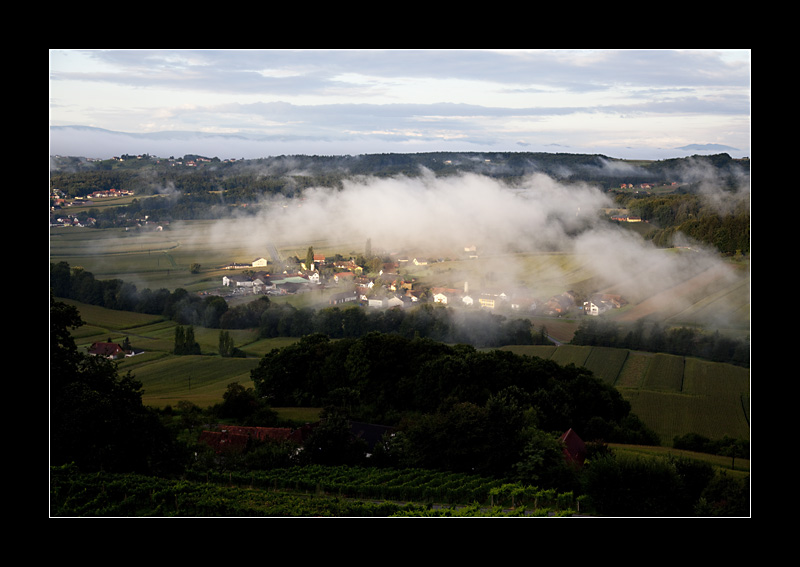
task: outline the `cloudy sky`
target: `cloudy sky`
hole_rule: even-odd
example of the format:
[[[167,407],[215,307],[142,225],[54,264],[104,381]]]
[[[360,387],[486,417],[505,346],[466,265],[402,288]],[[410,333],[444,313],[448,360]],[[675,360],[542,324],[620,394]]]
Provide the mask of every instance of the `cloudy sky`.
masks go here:
[[[224,159],[297,154],[329,155],[424,151],[532,151],[606,154],[611,157],[659,159],[725,151],[734,157],[750,156],[751,54],[749,50],[265,50],[54,50],[50,50],[50,154],[107,158],[124,153],[147,153],[164,157],[196,153]],[[67,126],[90,127],[103,130],[62,129]]]

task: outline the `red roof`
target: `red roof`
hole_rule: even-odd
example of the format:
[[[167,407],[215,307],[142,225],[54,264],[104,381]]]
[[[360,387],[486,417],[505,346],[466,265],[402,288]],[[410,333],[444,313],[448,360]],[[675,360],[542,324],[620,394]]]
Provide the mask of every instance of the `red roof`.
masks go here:
[[[88,348],[88,354],[110,357],[117,356],[126,353],[119,344],[107,342],[95,342]]]
[[[232,451],[236,452],[241,451],[246,447],[248,439],[247,435],[237,435],[224,432],[203,431],[198,440],[208,445],[218,454]]]
[[[260,441],[288,441],[300,444],[304,443],[312,426],[304,426],[298,429],[281,428],[255,427],[228,425],[218,431],[202,431],[199,440],[210,446],[218,453],[225,451],[234,450],[240,451],[245,449],[249,439],[254,439]]]
[[[249,426],[226,426],[226,430],[232,434],[243,435],[261,441],[273,440],[274,441],[281,441],[288,440],[302,442],[299,432],[301,430],[293,430],[289,428],[247,427]]]
[[[579,466],[583,465],[587,453],[585,445],[581,438],[571,429],[571,428],[560,437],[565,446],[563,452],[568,461],[575,463]]]

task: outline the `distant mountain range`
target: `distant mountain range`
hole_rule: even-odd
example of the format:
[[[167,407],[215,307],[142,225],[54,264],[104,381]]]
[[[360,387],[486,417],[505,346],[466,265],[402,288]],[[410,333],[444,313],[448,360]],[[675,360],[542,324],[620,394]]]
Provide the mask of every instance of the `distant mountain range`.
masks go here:
[[[222,158],[249,159],[285,155],[358,155],[368,153],[405,153],[441,151],[473,151],[477,152],[514,151],[510,148],[485,148],[415,147],[403,146],[403,150],[398,150],[398,146],[372,147],[366,150],[355,142],[320,140],[237,133],[229,134],[186,131],[165,131],[141,134],[115,131],[87,126],[50,126],[50,155],[57,155],[106,159],[123,154],[146,154],[166,157],[193,154]],[[744,157],[739,149],[721,144],[691,144],[676,148],[625,148],[625,155],[620,155],[620,148],[573,148],[565,146],[546,146],[536,149],[528,147],[522,151],[559,152],[581,154],[599,154],[622,159],[667,159],[687,156],[683,152],[712,153],[729,152],[734,157]]]
[[[688,151],[708,151],[717,153],[718,152],[736,152],[740,151],[740,149],[729,146],[718,144],[691,144],[676,148],[676,149]]]

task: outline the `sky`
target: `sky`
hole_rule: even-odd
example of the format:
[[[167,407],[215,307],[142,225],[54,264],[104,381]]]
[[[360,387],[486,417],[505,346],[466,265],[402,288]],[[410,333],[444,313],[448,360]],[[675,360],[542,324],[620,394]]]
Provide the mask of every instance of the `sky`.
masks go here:
[[[437,151],[598,153],[622,159],[659,159],[726,152],[733,157],[750,157],[751,50],[259,50],[49,50],[50,121],[50,154],[106,158],[116,155],[145,153],[162,157],[197,154],[224,159],[295,155],[354,155],[372,153]]]

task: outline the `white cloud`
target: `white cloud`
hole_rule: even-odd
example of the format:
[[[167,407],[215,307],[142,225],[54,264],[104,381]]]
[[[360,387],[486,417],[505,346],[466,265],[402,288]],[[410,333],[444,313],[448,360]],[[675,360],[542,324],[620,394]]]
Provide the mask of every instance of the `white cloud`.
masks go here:
[[[372,152],[377,146],[383,151],[405,151],[414,140],[425,142],[409,150],[518,150],[520,141],[538,150],[556,142],[570,149],[623,157],[630,143],[653,151],[690,144],[716,143],[739,149],[738,154],[749,155],[750,52],[704,51],[482,51],[436,50],[427,51],[315,50],[212,51],[89,50],[50,52],[50,120],[52,126],[87,125],[114,131],[139,134],[163,131],[240,132],[267,138],[296,139],[327,149],[329,154]],[[400,140],[397,149],[381,145],[384,139]],[[72,153],[69,147],[54,146],[52,153]],[[294,153],[313,153],[297,144]],[[214,155],[229,156],[221,145]],[[661,148],[664,139],[673,147]]]

